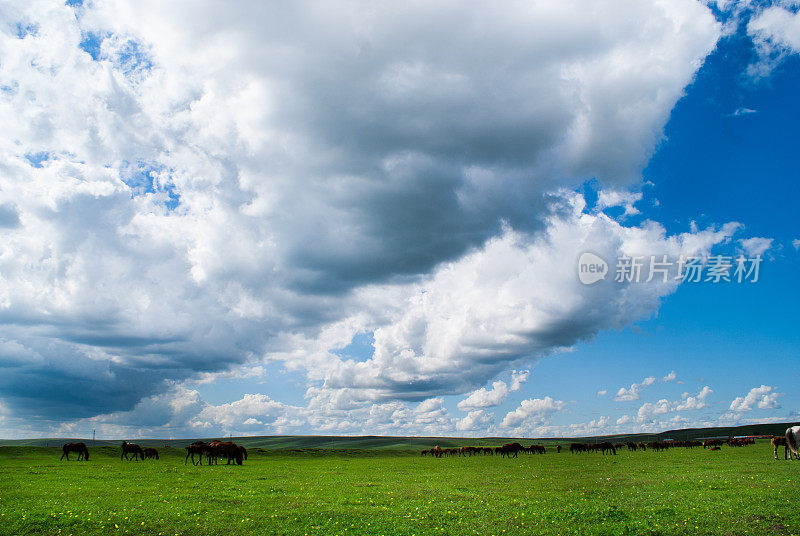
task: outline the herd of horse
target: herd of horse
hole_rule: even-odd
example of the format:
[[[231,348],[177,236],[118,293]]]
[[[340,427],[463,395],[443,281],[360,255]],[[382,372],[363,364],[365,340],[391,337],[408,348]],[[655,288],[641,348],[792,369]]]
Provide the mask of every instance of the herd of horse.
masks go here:
[[[674,448],[689,448],[700,447],[714,451],[720,450],[723,445],[734,447],[741,447],[754,444],[755,440],[750,437],[741,438],[729,437],[702,441],[695,440],[675,441],[630,442],[618,443],[607,442],[593,443],[571,443],[569,447],[570,453],[574,454],[599,452],[603,454],[616,455],[618,450],[626,449],[630,452],[643,451],[649,450],[659,452]],[[443,448],[437,445],[431,449],[421,450],[421,455],[439,458],[447,456],[499,455],[503,457],[517,457],[518,453],[539,454],[546,454],[546,448],[541,445],[532,445],[525,447],[519,443],[515,442],[496,447],[480,446],[467,446],[447,448]],[[784,446],[784,459],[800,459],[800,425],[787,429],[785,435],[772,437],[771,443],[774,448],[774,457],[778,460],[778,446]],[[554,449],[558,454],[562,451],[562,445],[556,445]]]
[[[532,445],[525,447],[518,443],[508,443],[498,447],[482,447],[468,446],[452,448],[442,448],[438,445],[430,449],[421,451],[422,456],[430,455],[434,457],[440,458],[444,456],[462,456],[485,455],[491,455],[500,454],[501,457],[512,456],[516,457],[520,452],[535,454],[543,454],[547,451],[543,445]]]
[[[738,447],[754,444],[754,438],[730,438],[724,439],[712,439],[701,442],[696,440],[686,441],[668,441],[612,443],[608,441],[594,444],[582,443],[571,443],[569,449],[572,454],[599,452],[616,456],[617,450],[626,449],[633,452],[650,450],[658,452],[672,448],[682,447],[686,448],[701,447],[719,451],[723,445]],[[185,465],[190,458],[194,465],[201,465],[204,455],[207,460],[207,465],[217,464],[220,459],[226,459],[228,464],[234,463],[240,466],[247,457],[247,449],[230,441],[213,440],[209,442],[197,441],[186,447]],[[517,457],[520,452],[531,454],[546,454],[546,448],[542,445],[532,445],[525,447],[516,441],[497,447],[487,447],[467,446],[452,448],[442,448],[438,445],[430,449],[420,451],[422,456],[430,455],[436,458],[447,456],[500,455],[504,457]],[[771,441],[774,451],[774,458],[778,460],[778,448],[784,446],[784,460],[800,459],[800,425],[786,429],[785,435],[773,437]],[[159,459],[158,451],[154,448],[140,446],[123,440],[122,447],[121,460],[134,460]],[[63,444],[61,459],[69,459],[69,453],[77,453],[77,460],[89,460],[89,450],[84,442]],[[562,445],[557,445],[555,449],[558,454],[562,451]]]
[[[219,459],[226,458],[228,464],[234,463],[241,466],[247,458],[247,451],[245,447],[236,444],[232,442],[226,442],[215,440],[210,442],[197,441],[186,447],[187,452],[185,460],[185,465],[191,456],[193,465],[202,465],[203,456],[207,457],[208,465],[217,464]],[[199,457],[196,463],[194,458],[196,453]]]
[[[194,465],[202,465],[203,456],[207,457],[208,465],[217,464],[220,458],[227,459],[228,464],[234,463],[241,466],[247,458],[247,452],[245,448],[234,443],[214,440],[209,442],[197,441],[186,447],[186,460],[191,459]],[[121,454],[120,459],[128,461],[152,459],[159,460],[159,455],[157,449],[150,447],[142,447],[137,444],[123,441],[121,445]],[[89,450],[85,443],[84,442],[63,444],[61,460],[65,458],[69,461],[70,452],[78,454],[77,460],[89,461]],[[200,456],[195,462],[195,454]]]

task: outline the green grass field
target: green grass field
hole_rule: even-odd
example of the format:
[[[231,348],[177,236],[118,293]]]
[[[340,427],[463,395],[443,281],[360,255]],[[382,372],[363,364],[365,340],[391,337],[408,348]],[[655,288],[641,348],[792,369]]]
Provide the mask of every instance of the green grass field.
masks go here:
[[[800,507],[797,503],[800,462],[773,461],[770,444],[764,439],[753,446],[711,452],[700,448],[653,452],[621,452],[618,456],[555,454],[521,455],[516,459],[485,457],[433,459],[399,451],[331,451],[325,455],[253,451],[243,466],[186,467],[180,449],[161,449],[159,461],[120,462],[118,447],[92,447],[90,462],[60,461],[58,447],[0,447],[0,534],[185,535],[442,535],[603,534],[700,535],[800,534]]]

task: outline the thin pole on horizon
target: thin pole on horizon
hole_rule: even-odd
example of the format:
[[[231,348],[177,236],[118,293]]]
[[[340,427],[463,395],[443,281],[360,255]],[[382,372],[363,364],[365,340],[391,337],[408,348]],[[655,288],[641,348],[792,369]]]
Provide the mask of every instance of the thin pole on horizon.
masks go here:
[[[95,446],[95,438],[96,430],[93,429],[93,433],[92,446]]]

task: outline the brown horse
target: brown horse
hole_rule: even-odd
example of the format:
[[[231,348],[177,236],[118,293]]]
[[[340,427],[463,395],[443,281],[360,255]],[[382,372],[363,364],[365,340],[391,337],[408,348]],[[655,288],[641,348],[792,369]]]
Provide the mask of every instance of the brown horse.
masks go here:
[[[202,465],[202,456],[207,453],[209,444],[201,441],[197,441],[186,447],[187,453],[185,460],[185,466],[190,456],[194,465]],[[195,453],[199,455],[199,458],[197,462],[195,462],[194,457]]]
[[[133,459],[138,461],[140,459],[144,460],[144,454],[143,450],[139,445],[130,443],[123,441],[122,445],[122,449],[121,460],[124,459],[127,461],[129,461],[128,455],[133,454]]]
[[[431,449],[431,453],[434,457],[439,458],[441,458],[443,454],[443,449],[439,446],[437,445]]]
[[[65,456],[69,462],[69,452],[78,452],[78,462],[82,459],[88,461],[89,459],[89,452],[87,446],[82,442],[79,443],[68,443],[63,445],[62,450],[62,454],[61,459],[63,460]]]
[[[227,458],[227,464],[229,464],[233,461],[238,465],[242,465],[244,456],[244,454],[241,447],[232,442],[214,441],[209,444],[208,450],[209,462],[210,465],[212,458],[216,465],[218,458]]]
[[[142,449],[143,451],[143,459],[153,458],[157,460],[159,459],[158,451],[154,448],[146,447]]]
[[[502,445],[500,448],[501,458],[506,456],[511,457],[511,453],[517,458],[519,451],[525,451],[525,448],[521,444],[514,442],[516,443],[510,443]]]
[[[599,446],[602,453],[604,455],[608,452],[609,452],[614,455],[616,455],[616,449],[614,445],[610,442],[602,442]]]

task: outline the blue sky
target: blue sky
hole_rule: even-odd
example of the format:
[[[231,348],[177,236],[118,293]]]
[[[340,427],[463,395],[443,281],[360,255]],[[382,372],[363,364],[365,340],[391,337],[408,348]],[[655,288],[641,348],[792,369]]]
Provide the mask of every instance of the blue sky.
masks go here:
[[[14,127],[0,141],[0,369],[0,437],[83,436],[96,428],[103,437],[180,437],[314,433],[424,435],[565,436],[800,420],[800,398],[794,391],[800,342],[795,326],[800,236],[795,214],[800,37],[797,10],[791,3],[614,0],[601,10],[594,3],[448,7],[438,2],[366,10],[356,4],[339,11],[311,0],[299,6],[199,3],[191,14],[154,2],[105,4],[17,2],[2,16],[0,118]],[[587,286],[578,281],[577,258],[588,250],[614,265],[620,255],[667,256],[672,264],[669,280],[623,284],[611,278]],[[762,256],[758,282],[677,283],[674,263],[680,256]]]

